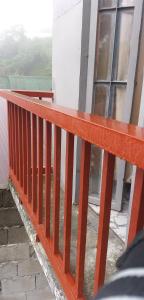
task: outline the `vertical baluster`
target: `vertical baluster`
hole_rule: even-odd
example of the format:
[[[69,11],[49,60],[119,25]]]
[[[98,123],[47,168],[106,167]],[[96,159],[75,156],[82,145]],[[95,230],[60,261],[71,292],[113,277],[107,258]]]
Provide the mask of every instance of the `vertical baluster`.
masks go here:
[[[43,205],[43,200],[42,202],[43,196],[43,118],[42,120],[39,116],[38,121],[38,221],[40,225],[42,223]]]
[[[32,200],[33,210],[35,214],[37,210],[37,119],[36,115],[33,114],[32,117]]]
[[[31,113],[27,111],[27,124],[26,128],[27,136],[27,186],[28,200],[29,204],[31,202],[32,192],[32,185],[31,183],[32,179],[31,181],[32,176],[31,159]]]
[[[73,174],[73,166],[74,146],[74,138],[73,134],[67,132],[66,141],[66,159],[65,178],[65,198],[64,217],[64,249],[63,260],[64,272],[66,273],[70,271],[70,252],[71,232],[71,228],[72,208],[72,194]]]
[[[45,186],[46,184],[45,191],[45,207],[46,205],[45,214],[45,227],[46,237],[50,237],[50,208],[51,184],[51,154],[52,136],[52,125],[48,122],[46,122],[46,159],[45,157],[46,161],[45,182]]]
[[[144,225],[144,185],[144,170],[137,168],[136,173],[134,191],[132,205],[130,222],[128,239],[128,243],[130,243],[134,238],[139,231],[143,229]]]
[[[7,105],[8,119],[8,134],[9,148],[9,165],[11,169],[12,167],[12,155],[11,140],[11,103],[7,101]]]
[[[11,168],[13,171],[13,165],[14,167],[13,160],[13,117],[12,113],[13,115],[12,106],[14,104],[10,103],[9,102],[10,106],[10,133],[11,139],[10,137],[11,143]]]
[[[85,254],[86,240],[87,224],[87,220],[88,200],[89,180],[90,160],[90,154],[91,146],[88,142],[84,141],[82,141],[81,161],[80,172],[80,183],[79,202],[79,206],[78,227],[78,234],[77,249],[77,253],[76,274],[76,281],[77,297],[81,296],[83,292],[84,274]]]
[[[23,162],[24,164],[23,157],[23,137],[22,122],[22,108],[19,107],[18,119],[19,127],[19,138],[18,136],[19,142],[19,174],[20,180],[20,184],[23,188]]]
[[[17,180],[19,180],[19,134],[18,136],[19,130],[18,115],[18,106],[15,107],[15,113],[16,121],[15,125],[16,123],[16,166],[17,176]]]
[[[15,144],[14,129],[14,104],[11,104],[11,114],[12,128],[12,155],[13,159],[12,157],[13,163],[13,172],[15,172]]]
[[[15,104],[14,111],[14,122],[15,126],[14,124],[15,136],[15,174],[18,179],[18,150],[17,146],[18,142],[17,131],[17,107]]]
[[[114,173],[115,157],[111,154],[105,151],[104,154],[103,168],[102,179],[101,191],[100,202],[100,214],[99,221],[98,238],[97,245],[96,266],[95,270],[94,287],[94,292],[96,293],[99,287],[103,284],[105,276],[106,261],[107,253],[108,239],[109,231],[110,215],[111,207],[112,195],[113,181]]]
[[[54,198],[53,217],[53,250],[55,254],[58,253],[59,247],[59,219],[60,201],[60,173],[61,155],[61,130],[59,127],[55,126],[54,131]]]
[[[13,151],[14,149],[13,153],[14,167],[14,173],[16,176],[16,129],[15,131],[16,127],[16,123],[15,108],[15,104],[13,104],[13,109],[12,107],[13,115]]]
[[[23,137],[22,135],[23,139],[23,158],[24,162],[23,167],[23,183],[24,193],[27,194],[27,139],[26,124],[26,112],[27,111],[23,110],[22,117],[22,123]]]

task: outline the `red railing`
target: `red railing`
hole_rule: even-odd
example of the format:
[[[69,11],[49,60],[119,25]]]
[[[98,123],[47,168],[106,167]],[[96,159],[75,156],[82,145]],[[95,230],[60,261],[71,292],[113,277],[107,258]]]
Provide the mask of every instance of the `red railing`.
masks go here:
[[[67,299],[86,299],[83,293],[87,222],[88,202],[89,179],[91,144],[96,145],[104,150],[101,193],[100,204],[100,211],[98,236],[94,286],[94,294],[104,282],[108,241],[113,182],[115,162],[115,157],[119,157],[137,166],[136,177],[129,233],[129,241],[131,241],[137,232],[143,227],[144,203],[143,199],[144,187],[144,129],[100,117],[78,112],[73,110],[64,108],[48,103],[8,91],[0,91],[0,96],[7,99],[8,105],[9,141],[10,165],[10,177],[36,230],[39,239],[42,244],[64,290],[66,295]],[[72,211],[72,193],[74,150],[74,139],[76,135],[82,139],[81,148],[81,157],[79,199],[78,228],[77,243],[76,266],[76,276],[71,275],[70,262],[70,258]],[[61,131],[63,128],[66,132],[66,159],[65,182],[64,207],[64,245],[62,255],[59,249],[60,195],[60,176],[61,154]],[[54,181],[53,206],[51,207],[51,163],[52,141],[52,134],[54,134],[54,170],[53,175]],[[50,218],[51,208],[53,211],[53,215],[52,234],[50,228]],[[43,190],[43,173],[45,173],[45,189]],[[44,160],[42,156],[45,150],[45,167],[43,171]],[[44,141],[44,137],[43,133],[45,133],[45,146],[43,150]],[[43,207],[43,191],[45,194]],[[54,131],[51,129],[54,125]]]

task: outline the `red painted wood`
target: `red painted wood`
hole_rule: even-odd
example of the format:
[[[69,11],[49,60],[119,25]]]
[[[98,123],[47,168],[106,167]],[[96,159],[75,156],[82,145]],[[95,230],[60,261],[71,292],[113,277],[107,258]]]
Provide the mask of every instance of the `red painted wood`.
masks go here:
[[[16,145],[16,167],[17,177],[18,181],[20,177],[19,174],[19,140],[18,136],[19,130],[18,115],[18,106],[16,106],[15,109],[15,119],[16,117],[15,123],[16,129],[15,127],[16,133],[16,141],[15,139]]]
[[[79,201],[79,205],[78,226],[78,230],[77,247],[77,251],[76,272],[76,279],[77,297],[78,297],[82,296],[83,292],[84,276],[85,254],[86,241],[87,223],[88,198],[89,182],[90,161],[90,159],[91,146],[88,142],[82,141],[81,159],[80,174],[80,182]]]
[[[22,113],[22,140],[23,160],[24,164],[23,162],[23,183],[24,193],[27,194],[27,139],[26,124],[26,110],[23,110]]]
[[[72,133],[93,144],[95,144],[99,147],[137,166],[144,169],[144,162],[143,158],[144,148],[144,129],[130,124],[126,124],[115,120],[107,119],[102,117],[80,112],[70,109],[66,108],[44,101],[35,100],[25,96],[16,94],[11,92],[0,90],[0,96],[4,97],[9,101],[16,104],[21,107],[54,124],[62,128],[67,131]]]
[[[32,198],[32,172],[31,163],[32,165],[31,158],[31,116],[30,112],[27,112],[26,121],[26,126],[27,142],[27,187],[28,201],[31,202]]]
[[[53,100],[53,95],[54,95],[52,91],[39,91],[23,90],[12,90],[12,92],[27,96],[32,97],[36,97],[40,98],[38,97],[45,98],[52,98]]]
[[[66,141],[66,159],[65,178],[65,200],[64,213],[64,245],[63,260],[63,264],[64,272],[66,273],[70,272],[70,253],[71,233],[71,228],[72,208],[72,194],[73,174],[73,167],[74,147],[74,136],[70,133],[67,132]]]
[[[10,168],[13,169],[13,132],[12,125],[13,127],[12,118],[12,106],[13,104],[9,102],[9,112],[7,113],[10,113],[10,118],[9,122],[10,122],[9,126],[9,130],[10,144],[11,145],[10,148],[10,158],[11,162],[10,164]]]
[[[105,273],[106,262],[107,252],[108,241],[109,231],[110,216],[111,206],[112,197],[113,179],[114,174],[115,158],[113,155],[105,151],[104,154],[103,167],[102,178],[102,182],[100,200],[100,211],[99,222],[98,235],[97,248],[96,261],[96,265],[94,283],[94,293],[96,293],[101,285],[104,283]]]
[[[37,218],[35,214],[31,208],[31,206],[28,202],[27,195],[24,194],[22,189],[19,184],[12,170],[11,169],[10,176],[10,177],[19,195],[22,200],[24,206],[30,218],[35,230],[36,231],[40,241],[41,242],[48,257],[48,258],[52,265],[55,271],[57,276],[59,279],[61,284],[64,288],[66,299],[71,300],[86,300],[85,296],[80,297],[76,297],[76,292],[75,283],[74,279],[71,274],[65,274],[61,271],[63,270],[62,265],[62,259],[60,255],[61,254],[54,255],[53,252],[53,244],[52,240],[48,238],[46,240],[45,235],[45,230],[43,225],[38,224]]]
[[[128,243],[130,243],[134,238],[139,231],[143,229],[144,225],[144,170],[137,168],[135,182],[133,198],[132,205],[130,222],[128,239]]]
[[[96,292],[104,280],[108,238],[114,167],[114,155],[122,158],[138,166],[134,194],[129,236],[129,241],[134,237],[138,230],[143,227],[143,223],[144,205],[142,200],[144,195],[143,182],[143,176],[144,162],[143,158],[144,146],[144,129],[114,121],[64,108],[50,104],[8,91],[0,91],[0,95],[7,98],[11,104],[11,137],[10,145],[13,164],[10,172],[12,181],[24,204],[35,228],[39,238],[65,291],[67,299],[84,299],[83,293],[85,250],[87,222],[88,194],[89,169],[90,153],[90,144],[93,143],[105,150],[104,159],[101,198],[100,218],[98,236],[98,242],[94,291]],[[72,173],[73,149],[72,142],[74,133],[83,139],[82,143],[80,185],[80,194],[79,213],[77,255],[76,280],[71,276],[69,263],[70,259],[71,211]],[[63,261],[59,254],[59,218],[60,196],[60,174],[61,152],[61,127],[69,132],[67,136],[66,179],[65,195],[64,232],[64,246]],[[23,176],[25,173],[23,170],[26,161],[29,161],[28,144],[30,140],[28,129],[31,124],[26,117],[26,121],[21,117],[22,110],[27,111],[27,116],[33,113],[32,122],[32,160],[26,173],[28,187],[28,176],[32,176],[32,202],[33,206],[28,202],[29,196],[25,192],[25,188],[21,185],[25,182]],[[51,123],[55,124],[54,159],[54,194],[53,217],[53,239],[50,238],[50,198],[51,168]],[[39,142],[41,139],[40,131],[40,123],[38,127],[38,144],[37,141],[37,117],[41,118],[46,120],[46,165],[44,170],[41,159],[42,149]],[[41,212],[41,177],[45,170],[46,175],[46,200],[45,225],[41,224],[40,218],[37,218],[37,199],[38,201],[38,212]],[[38,184],[38,200],[37,197],[37,177],[39,177]],[[19,158],[19,167],[17,167],[17,154]],[[38,153],[38,166],[37,163],[37,155]],[[19,141],[19,151],[17,146]],[[18,176],[21,178],[19,183]],[[17,105],[17,111],[14,110]],[[24,132],[24,124],[26,129]],[[37,153],[37,146],[39,151]],[[68,193],[70,196],[68,200]]]
[[[43,198],[43,119],[39,118],[38,119],[38,212],[37,210],[38,216],[38,220],[39,224],[42,224],[42,220]]]
[[[13,114],[12,112],[13,116],[13,153],[14,167],[14,172],[16,175],[16,120],[15,109],[15,105],[13,105]]]
[[[46,159],[45,176],[45,208],[46,206],[45,213],[45,229],[46,237],[50,237],[50,210],[51,192],[51,156],[52,138],[52,125],[48,122],[46,122],[46,138],[45,136],[46,144]]]
[[[54,129],[54,196],[53,215],[53,248],[54,254],[57,254],[59,251],[59,226],[60,200],[60,173],[61,155],[61,130],[59,127],[55,126]]]
[[[19,167],[20,181],[20,185],[23,186],[23,167],[24,163],[23,156],[23,133],[22,118],[22,109],[19,107],[18,119],[19,129],[18,137],[19,141]]]
[[[14,136],[15,146],[15,173],[18,178],[18,150],[17,145],[18,141],[17,140],[17,107],[15,104],[14,111],[14,134],[15,138]]]
[[[32,198],[33,212],[36,213],[37,211],[37,119],[36,115],[33,114],[32,117]]]
[[[14,152],[15,148],[14,137],[14,104],[11,103],[11,127],[12,141],[12,163],[13,161],[12,166],[13,171],[14,169]]]
[[[12,137],[11,130],[11,103],[7,102],[8,119],[8,135],[9,149],[9,165],[11,169],[12,167],[12,154],[11,139],[11,135]]]

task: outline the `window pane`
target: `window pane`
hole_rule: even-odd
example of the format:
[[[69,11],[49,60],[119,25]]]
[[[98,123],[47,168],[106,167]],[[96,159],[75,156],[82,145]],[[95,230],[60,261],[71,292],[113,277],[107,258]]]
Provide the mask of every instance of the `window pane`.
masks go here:
[[[135,0],[119,0],[119,6],[134,6],[134,4]]]
[[[110,78],[111,67],[112,59],[112,52],[114,35],[115,19],[116,12],[106,12],[102,13],[102,11],[99,15],[98,29],[97,42],[98,48],[97,46],[96,63],[96,78],[105,80]]]
[[[94,98],[93,113],[103,116],[105,116],[106,106],[108,94],[108,87],[103,85],[96,85],[95,88],[94,94]]]
[[[117,44],[116,57],[116,61],[115,74],[114,78],[118,80],[127,80],[128,70],[129,63],[130,49],[131,37],[132,33],[133,15],[133,10],[129,10],[127,11],[123,11],[119,12],[119,35]]]
[[[102,150],[97,147],[93,145],[92,144],[91,152],[91,156],[90,173],[89,192],[91,194],[96,194],[98,195],[100,191],[101,170],[102,158]],[[103,116],[105,116],[106,106],[107,101],[109,94],[109,86],[105,85],[100,85],[96,84],[94,88],[95,88],[94,93],[94,98],[93,113],[96,114]]]
[[[113,104],[114,102],[113,109],[112,118],[113,118],[119,121],[122,121],[124,107],[125,103],[126,87],[124,86],[118,86],[113,88]]]
[[[114,0],[99,0],[99,7],[101,8],[114,7],[116,6],[116,2],[118,1]]]

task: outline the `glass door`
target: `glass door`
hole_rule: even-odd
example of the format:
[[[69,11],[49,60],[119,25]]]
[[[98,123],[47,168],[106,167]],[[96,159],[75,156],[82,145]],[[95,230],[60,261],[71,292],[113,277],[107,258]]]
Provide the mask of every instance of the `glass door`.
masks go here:
[[[129,124],[131,113],[134,85],[135,67],[136,69],[139,35],[141,24],[143,1],[127,0],[99,0],[98,11],[97,33],[96,44],[95,67],[94,77],[93,96],[92,113],[122,121],[128,122]],[[101,178],[102,158],[103,154],[101,150],[94,146],[93,145],[91,156],[90,181],[90,191],[89,202],[96,204],[99,204],[99,196],[101,184]],[[129,167],[125,168],[124,162],[119,159],[116,159],[113,194],[113,209],[120,210],[121,208],[123,185],[124,179],[128,181],[131,172]]]

